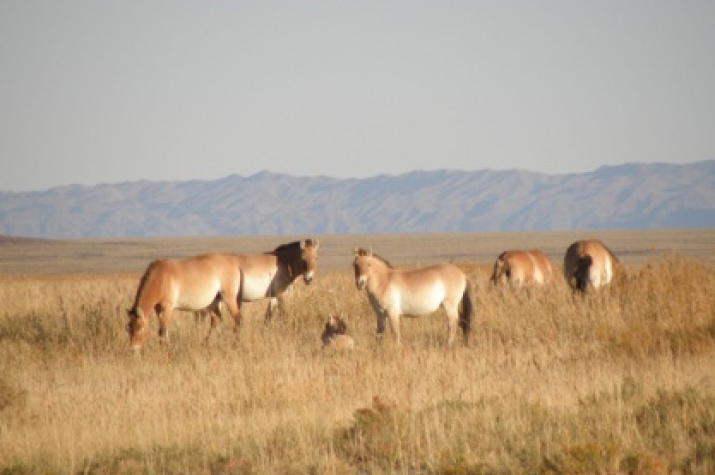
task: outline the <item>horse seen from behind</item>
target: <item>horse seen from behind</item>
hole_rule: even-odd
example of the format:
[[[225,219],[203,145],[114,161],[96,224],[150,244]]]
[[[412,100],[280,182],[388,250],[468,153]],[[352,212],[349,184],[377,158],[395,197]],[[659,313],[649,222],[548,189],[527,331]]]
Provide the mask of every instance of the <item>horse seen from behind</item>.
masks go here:
[[[517,287],[529,285],[540,285],[547,284],[553,281],[553,268],[548,258],[544,252],[537,249],[527,251],[519,250],[508,250],[500,254],[495,261],[490,282],[496,284],[503,280],[508,281],[512,286]]]
[[[129,319],[127,326],[131,345],[137,352],[145,345],[149,320],[153,314],[157,316],[159,323],[159,335],[163,341],[167,338],[167,327],[174,309],[194,311],[207,310],[211,317],[211,327],[206,337],[207,341],[217,321],[221,319],[220,303],[224,302],[236,324],[236,330],[240,323],[242,302],[270,298],[274,300],[302,275],[306,285],[312,282],[317,266],[318,240],[307,239],[283,245],[265,254],[249,255],[222,253],[212,253],[180,259],[157,259],[148,266],[140,280],[133,305],[127,312]],[[267,316],[272,312],[274,305],[269,305]]]
[[[564,277],[572,290],[583,293],[590,289],[596,290],[610,283],[622,273],[622,265],[613,252],[600,241],[595,239],[575,241],[567,249],[564,257],[563,268]]]
[[[453,346],[457,326],[461,326],[465,346],[468,345],[470,327],[474,310],[474,298],[471,284],[462,270],[451,264],[444,263],[416,269],[398,269],[393,267],[384,259],[373,253],[371,249],[355,249],[353,264],[355,283],[358,290],[366,289],[369,302],[376,316],[378,337],[384,335],[386,319],[395,333],[397,345],[401,344],[400,329],[400,319],[402,315],[411,316],[422,316],[432,314],[441,307],[446,311],[448,324],[448,346]]]

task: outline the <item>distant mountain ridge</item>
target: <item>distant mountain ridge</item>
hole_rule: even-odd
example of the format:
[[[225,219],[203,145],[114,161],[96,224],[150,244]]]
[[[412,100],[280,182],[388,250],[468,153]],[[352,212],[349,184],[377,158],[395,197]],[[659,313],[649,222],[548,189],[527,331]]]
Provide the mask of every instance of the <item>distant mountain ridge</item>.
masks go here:
[[[0,234],[46,238],[177,236],[348,234],[440,232],[706,227],[715,227],[715,160],[686,164],[629,164],[602,167],[590,173],[551,175],[518,170],[438,171],[416,171],[394,176],[383,175],[362,179],[341,179],[326,177],[301,177],[265,172],[246,177],[235,175],[208,181],[157,182],[141,181],[91,186],[72,185],[36,192],[0,192]]]

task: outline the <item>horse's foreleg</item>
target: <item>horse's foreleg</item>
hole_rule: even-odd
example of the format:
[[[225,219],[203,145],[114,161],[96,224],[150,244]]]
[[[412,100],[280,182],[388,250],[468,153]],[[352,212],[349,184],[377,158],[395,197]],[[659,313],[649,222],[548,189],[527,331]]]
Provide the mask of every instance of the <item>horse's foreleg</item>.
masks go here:
[[[396,342],[397,346],[401,346],[400,320],[400,314],[395,312],[390,311],[392,312],[388,312],[388,316],[391,328],[394,333],[396,338]]]
[[[279,303],[282,299],[279,297],[270,297],[269,301],[265,315],[264,322],[267,326],[269,324],[272,318],[273,312],[277,309],[283,307]]]
[[[386,317],[385,313],[382,311],[379,311],[375,312],[376,317],[377,331],[377,335],[378,337],[382,337],[385,331],[385,327]]]
[[[160,338],[160,342],[169,342],[168,333],[168,325],[171,315],[173,311],[173,305],[169,304],[159,304],[158,308],[156,309],[156,313],[158,318],[159,324],[159,329],[158,334]]]
[[[371,295],[369,298],[369,302],[371,306],[376,317],[377,331],[377,337],[380,338],[383,336],[385,331],[386,313]]]

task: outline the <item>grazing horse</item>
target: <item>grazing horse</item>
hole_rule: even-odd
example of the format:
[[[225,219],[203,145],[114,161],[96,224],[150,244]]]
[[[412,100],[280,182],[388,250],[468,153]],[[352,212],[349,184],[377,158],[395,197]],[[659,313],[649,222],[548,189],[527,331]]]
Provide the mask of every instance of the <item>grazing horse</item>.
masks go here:
[[[187,310],[208,310],[211,316],[211,327],[206,339],[210,336],[216,321],[221,319],[220,302],[225,303],[238,328],[242,302],[268,298],[274,299],[302,275],[307,285],[312,282],[317,263],[318,240],[307,239],[280,246],[273,251],[258,255],[225,254],[215,253],[180,259],[161,259],[153,261],[145,271],[138,286],[133,306],[127,312],[129,319],[127,327],[132,347],[138,351],[143,347],[147,336],[147,326],[152,313],[156,314],[159,321],[159,336],[165,339],[167,335],[167,325],[174,309]],[[273,310],[270,305],[267,314]]]
[[[377,332],[380,337],[384,332],[387,318],[396,336],[397,345],[400,345],[400,315],[421,316],[430,314],[443,307],[447,315],[448,325],[448,345],[453,346],[457,324],[462,328],[465,347],[468,343],[469,333],[474,307],[474,300],[472,286],[462,271],[456,266],[445,263],[417,269],[406,270],[393,268],[387,261],[376,255],[369,249],[356,249],[353,265],[357,290],[367,289],[369,302],[377,318]]]
[[[508,282],[514,286],[519,286],[531,284],[538,285],[550,283],[552,281],[553,269],[551,264],[547,257],[541,250],[535,249],[529,251],[515,250],[508,250],[499,255],[494,264],[494,268],[493,273],[490,279],[491,283],[496,284],[505,277]]]
[[[323,349],[330,347],[340,351],[348,351],[354,349],[355,344],[353,338],[347,335],[347,327],[344,321],[339,316],[329,316],[324,328],[324,333],[320,336],[323,343]]]
[[[574,291],[586,292],[588,288],[598,289],[608,284],[618,277],[622,270],[621,264],[617,257],[599,240],[592,239],[575,242],[568,247],[564,257],[563,270],[565,279]]]

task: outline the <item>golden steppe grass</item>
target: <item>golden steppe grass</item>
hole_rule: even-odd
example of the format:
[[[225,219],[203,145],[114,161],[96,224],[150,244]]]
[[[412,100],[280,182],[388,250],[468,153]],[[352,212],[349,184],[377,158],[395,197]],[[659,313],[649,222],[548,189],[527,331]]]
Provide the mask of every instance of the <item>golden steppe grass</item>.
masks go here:
[[[226,318],[207,346],[202,343],[209,324],[190,313],[176,312],[169,326],[170,344],[160,346],[155,335],[140,358],[131,353],[124,327],[140,272],[106,266],[96,273],[63,273],[64,263],[49,274],[7,272],[0,281],[0,473],[206,473],[426,473],[715,473],[715,276],[712,241],[706,242],[698,256],[683,252],[636,252],[643,239],[629,247],[638,259],[625,259],[628,276],[622,283],[598,294],[575,298],[561,280],[550,288],[516,291],[486,286],[490,263],[485,259],[468,259],[456,250],[457,261],[476,286],[477,308],[470,347],[447,349],[445,316],[403,320],[403,346],[397,349],[389,332],[380,343],[375,339],[375,322],[365,296],[353,287],[348,247],[338,265],[325,265],[313,286],[297,283],[286,298],[284,311],[268,327],[262,323],[266,302],[244,304],[244,322],[236,335],[230,318]],[[351,353],[322,351],[319,333],[330,312],[343,313],[358,347]],[[393,248],[415,256],[413,263],[448,257],[451,243],[435,247],[436,256],[427,256],[416,240],[375,237],[375,249],[389,259]],[[329,236],[321,240],[321,251],[332,249]],[[122,255],[104,255],[104,261],[122,260]],[[85,252],[103,254],[85,242]]]

